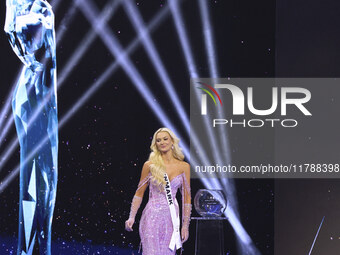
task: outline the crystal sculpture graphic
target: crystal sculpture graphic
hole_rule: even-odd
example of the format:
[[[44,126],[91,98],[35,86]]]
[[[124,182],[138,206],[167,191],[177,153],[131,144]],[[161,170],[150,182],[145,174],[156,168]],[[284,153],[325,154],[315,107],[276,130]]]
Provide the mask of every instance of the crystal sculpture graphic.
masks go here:
[[[25,65],[22,72],[14,93],[12,104],[15,123],[20,144],[20,189],[18,255],[30,254],[51,254],[51,227],[56,195],[57,181],[58,128],[56,86],[56,51],[54,25],[54,16],[51,6],[44,0],[6,0],[7,7],[5,29],[12,47],[16,54]]]

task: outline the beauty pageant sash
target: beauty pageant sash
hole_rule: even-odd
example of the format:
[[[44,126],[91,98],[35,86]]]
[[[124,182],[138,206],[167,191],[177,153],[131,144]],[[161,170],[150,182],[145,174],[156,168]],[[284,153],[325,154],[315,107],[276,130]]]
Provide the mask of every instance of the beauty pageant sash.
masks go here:
[[[174,200],[172,196],[171,188],[169,179],[167,174],[165,172],[164,177],[164,179],[166,183],[165,188],[165,192],[169,207],[172,221],[173,225],[173,233],[170,242],[169,247],[172,251],[176,249],[176,250],[182,247],[182,244],[179,230],[180,224],[179,216],[176,213],[175,205],[174,204]]]

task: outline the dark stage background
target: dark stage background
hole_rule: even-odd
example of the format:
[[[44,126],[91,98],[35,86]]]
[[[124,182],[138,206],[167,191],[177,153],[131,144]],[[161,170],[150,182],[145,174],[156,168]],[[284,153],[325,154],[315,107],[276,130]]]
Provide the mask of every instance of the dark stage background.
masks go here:
[[[276,77],[306,77],[313,78],[340,77],[340,62],[339,53],[340,37],[338,31],[340,24],[339,12],[340,8],[340,1],[306,1],[280,0],[277,2],[276,48]],[[324,216],[324,221],[311,254],[336,255],[340,253],[339,217],[340,211],[340,179],[325,179],[319,180],[303,179],[275,180],[275,255],[282,255],[288,254],[293,255],[304,254],[311,249],[313,241]],[[339,94],[331,94],[325,90],[324,97],[325,102],[315,102],[319,107],[326,104],[333,96],[335,105],[324,113],[323,123],[317,123],[298,137],[291,137],[280,144],[282,151],[299,151],[295,158],[305,158],[309,155],[315,155],[315,160],[322,158],[334,162],[339,162],[339,131],[338,126]],[[301,141],[310,137],[309,146],[301,146]]]
[[[149,107],[124,71],[120,67],[59,131],[59,179],[56,205],[53,224],[53,254],[135,254],[139,244],[138,225],[134,226],[135,231],[131,233],[124,232],[124,222],[128,216],[131,201],[139,179],[141,168],[148,155],[152,135],[162,124]],[[214,1],[208,0],[208,6],[212,21],[220,77],[330,77],[339,76],[339,36],[337,32],[340,20],[337,14],[340,9],[336,1],[294,1],[246,0]],[[337,255],[339,234],[335,228],[339,210],[338,203],[339,192],[338,181],[280,180],[274,185],[273,179],[236,179],[235,183],[241,222],[261,254],[274,255],[274,236],[276,249],[275,254],[296,254],[307,253],[316,232],[314,218],[305,216],[312,210],[330,210],[328,221],[320,235],[322,242],[316,245],[315,254]],[[63,117],[100,76],[109,65],[115,60],[98,36],[72,71],[58,92],[59,119]],[[189,83],[190,77],[172,18],[170,13],[151,35],[188,116],[189,114]],[[129,56],[155,97],[148,100],[157,100],[180,133],[180,138],[188,144],[189,140],[172,104],[172,99],[165,90],[143,47],[139,47]],[[15,249],[17,232],[19,189],[19,181],[17,177],[0,196],[0,254],[8,254]],[[246,157],[263,162],[274,162],[274,130],[260,135],[229,133],[233,160],[239,161]],[[183,0],[180,5],[200,77],[209,77],[209,64],[206,56],[200,14],[197,1]],[[70,22],[65,28],[64,37],[57,46],[58,74],[62,71],[71,56],[91,28],[90,24],[80,11],[76,9]],[[2,107],[22,65],[13,52],[3,31],[0,35],[0,66],[1,70],[0,105]],[[107,23],[124,48],[136,37],[136,33],[123,8],[119,7]],[[146,23],[167,5],[167,1],[134,1]],[[232,227],[227,222],[225,244],[228,255],[240,254]],[[72,1],[60,0],[55,10],[57,32],[65,15],[72,5]],[[4,179],[20,161],[18,147],[0,171],[0,180]],[[195,226],[192,221],[189,240],[184,246],[186,254],[194,254]],[[16,134],[13,125],[0,149],[0,159]],[[3,28],[5,17],[5,0],[0,3],[0,28]],[[191,181],[193,196],[203,185],[197,178]],[[97,0],[95,5],[102,10],[109,0]],[[334,249],[333,253],[324,253],[328,246]],[[315,203],[315,194],[320,194]],[[319,220],[318,214],[312,214]]]

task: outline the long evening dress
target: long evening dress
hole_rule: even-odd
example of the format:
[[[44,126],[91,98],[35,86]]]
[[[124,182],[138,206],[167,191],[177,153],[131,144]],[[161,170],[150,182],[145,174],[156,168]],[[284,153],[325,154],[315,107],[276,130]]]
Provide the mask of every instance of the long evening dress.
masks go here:
[[[172,251],[169,246],[173,231],[173,225],[167,200],[164,189],[160,189],[151,179],[151,173],[139,183],[138,188],[139,189],[145,185],[149,185],[149,199],[147,205],[143,211],[140,223],[139,230],[143,251],[143,255],[172,255],[176,254],[176,250]],[[178,189],[180,189],[182,196],[182,225],[185,214],[190,214],[190,212],[186,212],[186,203],[190,197],[190,186],[187,181],[184,173],[182,173],[170,180],[171,191],[173,197],[177,215],[179,214],[179,206],[176,198],[175,200]]]

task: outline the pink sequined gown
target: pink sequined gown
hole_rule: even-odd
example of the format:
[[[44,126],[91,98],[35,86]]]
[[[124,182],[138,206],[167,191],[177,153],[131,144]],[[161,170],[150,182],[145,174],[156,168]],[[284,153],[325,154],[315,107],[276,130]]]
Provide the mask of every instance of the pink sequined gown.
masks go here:
[[[145,185],[149,185],[149,200],[142,214],[140,222],[139,230],[143,251],[143,255],[172,255],[176,254],[176,251],[172,251],[169,247],[169,245],[173,231],[173,227],[169,208],[163,188],[161,191],[150,179],[150,174],[138,185],[138,189]],[[183,213],[185,214],[185,203],[188,196],[190,196],[190,187],[187,181],[184,173],[182,173],[173,178],[170,182],[173,197],[175,198],[179,188],[182,194]],[[179,206],[176,198],[175,201],[176,213],[179,214]],[[185,217],[182,215],[182,224]]]

